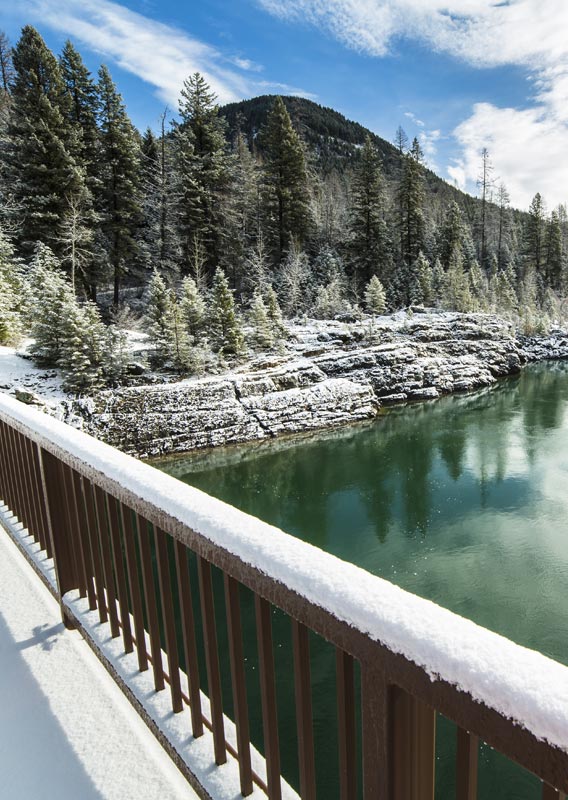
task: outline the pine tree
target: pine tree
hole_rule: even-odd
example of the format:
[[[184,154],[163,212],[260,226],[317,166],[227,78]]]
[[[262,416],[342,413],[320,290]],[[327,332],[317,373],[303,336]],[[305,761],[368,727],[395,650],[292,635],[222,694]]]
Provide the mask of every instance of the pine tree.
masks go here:
[[[269,349],[274,346],[275,338],[273,328],[268,314],[268,310],[260,292],[258,290],[254,292],[249,313],[250,321],[253,328],[253,335],[255,344],[262,349]]]
[[[545,204],[539,192],[534,197],[529,208],[529,215],[525,231],[525,271],[528,269],[533,269],[537,277],[542,273],[545,261],[545,238],[546,216]]]
[[[8,127],[8,144],[5,155],[6,180],[10,182],[14,203],[12,211],[16,216],[16,242],[23,253],[31,253],[37,241],[48,244],[58,253],[61,249],[58,242],[58,228],[65,215],[67,202],[66,198],[79,192],[85,176],[72,155],[77,152],[77,133],[68,120],[70,102],[58,62],[34,28],[26,26],[14,51],[13,60],[15,75],[13,86],[10,119]]]
[[[339,279],[335,278],[325,284],[318,287],[314,309],[314,313],[316,317],[324,319],[333,319],[339,314],[344,313],[350,310],[350,306],[345,297],[344,289]]]
[[[202,75],[196,73],[184,82],[179,107],[181,122],[175,129],[177,165],[180,183],[178,215],[181,246],[185,263],[190,264],[192,249],[196,236],[203,245],[208,273],[212,274],[221,257],[226,229],[223,200],[231,184],[231,159],[225,138],[225,121],[218,113],[216,99]]]
[[[436,258],[432,270],[432,279],[433,299],[436,305],[438,305],[443,301],[446,285],[446,276],[443,267],[439,258]]]
[[[263,198],[266,217],[265,221],[268,241],[276,264],[282,262],[294,239],[300,249],[308,237],[311,227],[308,180],[304,151],[299,136],[295,131],[285,105],[281,97],[277,97],[268,114],[265,126],[261,134],[264,162]]]
[[[101,188],[101,181],[99,176],[100,146],[97,118],[98,102],[96,85],[82,58],[71,42],[66,41],[59,62],[66,91],[70,102],[66,103],[66,119],[78,134],[73,140],[75,147],[73,155],[84,179],[73,192],[66,195],[65,214],[60,224],[60,238],[62,242],[63,263],[69,267],[73,279],[76,274],[80,273],[86,288],[93,295],[91,288],[104,280],[105,276],[101,269],[104,260],[97,246],[97,232],[99,220],[96,210]]]
[[[286,337],[287,333],[284,323],[280,306],[278,302],[277,294],[272,285],[269,285],[266,291],[266,303],[268,316],[271,326],[275,341],[278,341],[283,338]]]
[[[350,227],[350,249],[356,274],[361,282],[366,284],[374,273],[384,282],[389,277],[392,266],[392,247],[385,218],[385,207],[384,184],[378,151],[367,135],[355,170],[352,187],[352,197]]]
[[[495,277],[493,291],[497,308],[499,312],[509,315],[516,313],[518,306],[518,301],[515,289],[515,278],[513,269],[511,267],[498,273]],[[533,281],[534,277],[534,272],[531,268],[525,275],[525,282]],[[536,281],[534,284],[535,298],[536,303]],[[532,296],[532,288],[530,291]]]
[[[206,316],[206,304],[195,282],[192,278],[188,277],[182,281],[180,305],[186,329],[193,343],[197,343],[202,337],[204,332]]]
[[[99,115],[101,146],[101,162],[100,167],[102,182],[100,210],[101,214],[101,226],[105,241],[114,284],[114,306],[118,305],[121,282],[137,251],[136,232],[140,214],[139,195],[140,171],[140,155],[136,132],[126,113],[122,99],[113,82],[107,68],[103,65],[99,72]]]
[[[12,246],[0,230],[0,344],[4,345],[16,343],[23,332],[22,305],[22,279],[14,263],[14,255]]]
[[[34,341],[28,351],[40,366],[56,366],[61,356],[63,344],[62,323],[64,319],[65,310],[75,299],[71,286],[66,280],[58,262],[51,250],[40,242],[37,245],[31,265],[30,276],[31,299],[30,306],[31,328],[30,333]]]
[[[412,304],[419,304],[430,305],[434,298],[432,268],[421,250],[419,255],[411,267],[409,286],[409,299]]]
[[[383,314],[386,309],[386,296],[384,288],[377,276],[373,274],[366,288],[364,297],[365,301],[365,306],[371,314]]]
[[[165,282],[159,273],[154,269],[147,288],[147,297],[145,318],[148,326],[148,332],[154,347],[151,360],[156,366],[163,366],[170,357],[172,349],[172,336],[170,294]]]
[[[438,253],[443,268],[448,270],[452,256],[456,247],[459,248],[463,256],[463,247],[465,236],[465,228],[462,213],[457,203],[453,200],[447,208],[445,217],[439,235]]]
[[[222,269],[218,268],[215,273],[211,293],[211,329],[214,343],[218,351],[230,355],[241,355],[244,348],[244,340],[239,321],[237,317],[233,295],[230,289],[228,281]]]
[[[161,131],[157,138],[149,128],[142,137],[141,154],[143,209],[143,224],[140,230],[140,241],[142,256],[146,269],[157,269],[171,280],[175,279],[181,268],[181,248],[178,233],[179,182],[174,163],[174,146],[171,137],[167,135],[166,128],[167,110],[160,117]]]
[[[71,292],[64,300],[61,307],[62,317],[60,322],[61,348],[57,363],[64,375],[63,385],[66,390],[78,394],[85,394],[104,386],[102,364],[104,348],[105,327],[101,321],[95,305],[90,303],[85,307],[80,306]]]
[[[444,308],[460,312],[468,312],[472,310],[473,304],[473,299],[470,292],[468,276],[464,269],[463,256],[460,248],[457,244],[453,250],[447,272],[445,278],[445,290],[443,300]]]
[[[418,141],[415,137],[410,150],[404,155],[402,177],[399,189],[399,205],[401,216],[399,221],[402,250],[401,257],[408,265],[417,258],[418,254],[423,247],[425,234],[425,224],[423,208],[424,202],[424,178],[423,155]]]
[[[562,233],[558,211],[553,210],[546,225],[545,242],[545,273],[548,286],[554,290],[559,290],[562,285],[562,281],[564,270],[564,258],[562,238]]]

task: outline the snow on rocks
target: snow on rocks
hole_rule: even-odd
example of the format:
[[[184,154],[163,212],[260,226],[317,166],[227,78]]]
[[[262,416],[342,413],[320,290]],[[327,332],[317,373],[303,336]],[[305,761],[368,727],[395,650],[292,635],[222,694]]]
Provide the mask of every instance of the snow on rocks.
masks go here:
[[[55,372],[40,371],[9,348],[0,348],[0,389],[13,392],[16,386],[48,399],[47,411],[129,453],[147,457],[257,440],[342,425],[373,418],[381,406],[432,399],[447,393],[469,391],[493,385],[498,377],[516,373],[527,361],[568,357],[568,333],[554,330],[546,337],[516,337],[509,323],[493,315],[443,312],[421,309],[415,313],[403,312],[356,321],[328,320],[305,320],[289,323],[289,338],[281,352],[263,354],[224,374],[175,382],[171,376],[158,376],[149,384],[104,391],[89,399],[74,400],[63,395]],[[128,332],[129,346],[136,351],[147,347],[147,337]]]

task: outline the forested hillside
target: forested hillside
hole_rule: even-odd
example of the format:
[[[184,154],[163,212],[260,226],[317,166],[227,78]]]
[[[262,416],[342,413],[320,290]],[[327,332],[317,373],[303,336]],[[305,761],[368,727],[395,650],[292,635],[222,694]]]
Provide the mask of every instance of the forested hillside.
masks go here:
[[[152,366],[185,374],[212,368],[250,352],[276,348],[287,333],[283,318],[306,315],[320,318],[357,317],[420,304],[461,311],[498,311],[528,331],[540,330],[560,320],[567,281],[568,222],[564,206],[548,212],[538,192],[526,214],[511,210],[506,188],[494,177],[488,152],[480,153],[480,198],[474,200],[426,170],[419,140],[409,141],[400,128],[392,145],[334,111],[300,98],[261,97],[220,108],[201,74],[189,75],[181,91],[178,113],[171,120],[165,111],[159,131],[137,131],[107,67],[91,76],[71,41],[58,56],[49,50],[37,31],[28,25],[13,48],[5,36],[0,36],[0,345],[30,333],[34,341],[31,351],[38,362],[63,368],[69,389],[79,392],[124,380],[129,374],[127,346],[120,323],[125,303],[138,315],[138,324],[153,339]]]

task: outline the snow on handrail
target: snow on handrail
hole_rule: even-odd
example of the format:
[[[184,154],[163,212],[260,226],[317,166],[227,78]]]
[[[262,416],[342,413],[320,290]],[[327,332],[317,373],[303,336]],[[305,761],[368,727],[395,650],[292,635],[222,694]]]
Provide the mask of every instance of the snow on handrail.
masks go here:
[[[432,602],[414,595],[360,568],[331,555],[115,449],[68,425],[5,395],[0,395],[0,417],[55,455],[67,457],[68,462],[88,477],[113,483],[133,497],[140,498],[274,580],[280,582],[313,604],[423,668],[432,679],[439,678],[470,694],[473,698],[530,731],[537,738],[568,752],[568,668],[535,651],[520,646]]]

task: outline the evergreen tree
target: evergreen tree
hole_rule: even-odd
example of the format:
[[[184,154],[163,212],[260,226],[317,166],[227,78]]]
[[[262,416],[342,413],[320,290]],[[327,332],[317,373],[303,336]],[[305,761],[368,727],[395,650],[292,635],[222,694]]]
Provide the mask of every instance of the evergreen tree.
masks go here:
[[[16,343],[23,332],[22,305],[23,287],[21,277],[15,266],[13,248],[0,230],[0,344],[4,345]]]
[[[275,339],[273,327],[269,318],[268,310],[260,292],[257,290],[253,295],[250,310],[250,321],[253,328],[254,341],[257,346],[263,349],[269,349],[274,346]]]
[[[547,283],[550,288],[554,290],[559,290],[563,284],[564,262],[564,258],[562,237],[562,233],[558,211],[553,210],[546,225],[545,244],[545,274]]]
[[[411,303],[429,305],[433,302],[434,298],[432,268],[421,250],[417,259],[413,263],[411,268],[409,292],[409,298]]]
[[[6,34],[0,30],[0,135],[4,133],[8,122],[11,104],[11,94],[15,73],[13,63],[13,50]]]
[[[448,270],[452,256],[456,247],[459,248],[463,256],[463,245],[465,236],[464,223],[461,210],[456,202],[452,201],[448,206],[443,224],[440,230],[438,253],[443,268]]]
[[[178,232],[178,215],[180,191],[179,181],[175,166],[174,144],[171,137],[167,135],[165,126],[167,115],[165,110],[160,118],[161,128],[158,139],[149,128],[142,137],[141,151],[143,206],[143,224],[140,231],[140,242],[143,260],[146,268],[156,268],[173,281],[179,272],[181,264],[181,247]]]
[[[101,223],[113,279],[114,295],[114,306],[118,305],[121,282],[137,251],[135,236],[140,214],[139,195],[140,171],[140,156],[137,135],[126,113],[122,99],[113,82],[107,67],[100,68],[98,89],[101,148],[100,170],[102,182],[100,207]]]
[[[266,291],[266,299],[267,313],[275,340],[277,341],[288,335],[284,324],[281,310],[276,293],[273,286],[269,285]]]
[[[236,312],[234,299],[226,277],[222,269],[218,268],[215,273],[211,293],[211,329],[214,343],[219,351],[224,354],[239,355],[244,351],[244,341],[242,331]]]
[[[392,266],[392,247],[385,218],[385,209],[384,182],[378,153],[368,135],[360,153],[360,158],[356,166],[352,186],[352,197],[350,227],[350,249],[353,265],[359,280],[365,284],[369,281],[372,275],[376,274],[383,282],[389,277]]]
[[[529,208],[529,215],[526,226],[525,233],[525,271],[528,269],[533,269],[537,277],[541,275],[545,262],[545,239],[546,215],[545,204],[539,192],[534,197]]]
[[[401,216],[399,221],[402,248],[401,257],[408,265],[417,258],[418,254],[423,247],[425,235],[425,224],[423,208],[424,202],[424,178],[423,155],[418,141],[415,137],[410,150],[404,155],[402,177],[399,189],[399,205]]]
[[[439,258],[436,258],[432,270],[432,281],[433,299],[436,305],[438,305],[442,303],[444,297],[446,284],[446,276],[443,267]]]
[[[206,305],[195,281],[191,278],[187,276],[182,283],[180,305],[186,330],[191,338],[192,343],[197,343],[202,337],[204,332],[206,319]]]
[[[319,286],[316,295],[314,313],[316,317],[324,319],[332,319],[338,315],[350,310],[350,306],[345,297],[344,289],[341,282],[338,278],[334,278],[326,284]]]
[[[22,252],[31,253],[37,241],[48,244],[58,253],[61,249],[58,242],[58,228],[66,213],[67,197],[77,194],[84,182],[84,174],[77,164],[73,154],[77,152],[77,132],[68,122],[70,102],[58,62],[34,28],[26,26],[14,51],[13,62],[15,71],[5,161],[6,180],[10,185],[14,200],[12,211],[16,216],[16,241]]]
[[[181,122],[175,129],[177,162],[180,183],[178,216],[181,245],[185,263],[190,263],[196,236],[203,246],[208,271],[211,275],[221,257],[226,230],[223,199],[231,184],[231,158],[227,151],[224,119],[219,116],[215,97],[202,75],[196,73],[184,82],[179,107]]]
[[[517,311],[518,305],[518,301],[515,289],[515,278],[513,269],[510,266],[508,269],[500,271],[495,277],[493,281],[494,285],[493,292],[497,309],[501,313],[512,315]],[[534,272],[531,267],[525,275],[525,280],[527,287],[529,281],[532,283],[534,279]],[[535,300],[536,303],[536,282],[534,282]],[[528,299],[528,294],[527,297],[528,303],[533,302]],[[530,291],[532,297],[532,287]]]
[[[102,364],[104,348],[105,329],[95,305],[90,303],[85,307],[81,307],[71,291],[64,299],[61,306],[62,316],[60,322],[61,349],[57,362],[64,375],[63,385],[66,390],[78,394],[84,394],[104,386]]]
[[[383,314],[386,309],[386,296],[384,288],[377,276],[373,274],[365,290],[365,306],[371,314]]]
[[[172,339],[171,300],[170,293],[164,280],[155,269],[147,286],[147,298],[145,315],[149,334],[154,347],[151,360],[156,366],[162,366],[169,360],[172,350]]]
[[[286,107],[281,97],[277,97],[269,113],[261,136],[264,158],[264,179],[263,192],[266,220],[267,238],[277,264],[281,262],[290,248],[293,238],[301,248],[307,238],[311,228],[308,181],[305,157],[301,141],[294,129]]]
[[[65,311],[75,300],[71,286],[66,280],[59,266],[59,262],[48,247],[41,242],[37,244],[31,266],[30,280],[31,294],[30,306],[31,326],[30,334],[34,340],[28,351],[40,366],[56,366],[61,356],[64,339],[62,328]]]
[[[456,245],[452,253],[445,279],[445,289],[443,301],[444,306],[448,309],[460,312],[468,312],[472,310],[473,304],[473,300],[470,290],[468,276],[464,269],[463,256],[460,248]]]

